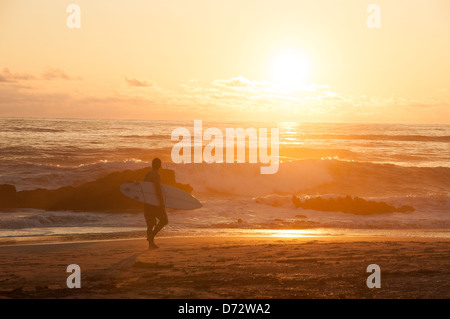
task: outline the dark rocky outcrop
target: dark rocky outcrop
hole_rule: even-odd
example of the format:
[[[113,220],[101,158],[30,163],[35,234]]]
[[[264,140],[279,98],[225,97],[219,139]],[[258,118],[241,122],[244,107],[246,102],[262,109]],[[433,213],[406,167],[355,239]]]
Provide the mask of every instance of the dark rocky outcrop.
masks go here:
[[[127,197],[120,192],[120,185],[127,182],[136,181],[143,181],[145,174],[152,168],[146,168],[138,170],[128,170],[120,172],[115,172],[94,181],[82,184],[78,186],[69,186],[51,190],[45,189],[40,189],[19,191],[12,185],[4,184],[0,186],[0,210],[7,210],[13,208],[32,208],[48,210],[98,211],[122,211],[142,208],[143,204]],[[162,169],[160,171],[161,179],[164,184],[179,188],[187,192],[192,192],[192,187],[187,184],[176,183],[174,170]]]
[[[332,198],[325,199],[319,196],[302,201],[297,197],[293,195],[293,202],[296,207],[300,207],[306,209],[310,209],[324,211],[333,211],[361,215],[382,214],[386,213],[414,211],[414,208],[410,206],[404,206],[397,208],[384,202],[370,201],[358,197],[352,198],[351,196]]]

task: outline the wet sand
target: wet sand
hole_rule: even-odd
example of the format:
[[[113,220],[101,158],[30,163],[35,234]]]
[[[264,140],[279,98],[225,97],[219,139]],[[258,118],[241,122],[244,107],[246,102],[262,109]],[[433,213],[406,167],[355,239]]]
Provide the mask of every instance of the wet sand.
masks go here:
[[[450,298],[450,239],[368,237],[309,237],[287,238],[263,237],[190,237],[158,238],[159,250],[147,250],[145,239],[127,239],[47,244],[0,246],[0,298],[289,298]],[[66,280],[69,275],[66,271],[68,264],[78,264],[81,269],[81,288],[67,289]],[[367,288],[366,281],[368,275],[366,269],[369,264],[378,264],[381,269],[381,288]]]

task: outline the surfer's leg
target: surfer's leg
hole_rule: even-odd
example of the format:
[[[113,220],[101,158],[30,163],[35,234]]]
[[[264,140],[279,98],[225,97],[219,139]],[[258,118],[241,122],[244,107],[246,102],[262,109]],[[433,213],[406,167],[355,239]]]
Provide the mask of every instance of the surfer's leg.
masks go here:
[[[157,219],[158,217],[158,222],[154,228],[153,231],[153,237],[155,237],[158,232],[165,226],[168,224],[168,219],[167,214],[164,209],[163,211],[162,209],[158,211]]]
[[[144,210],[144,216],[146,221],[147,227],[147,240],[151,245],[153,242],[154,236],[153,234],[156,223],[157,225],[156,217],[152,208],[146,206]]]
[[[154,243],[154,239],[155,235],[154,230],[156,227],[156,217],[153,217],[152,219],[152,223],[147,226],[147,240],[149,244],[149,247],[147,248],[151,249],[160,248]]]

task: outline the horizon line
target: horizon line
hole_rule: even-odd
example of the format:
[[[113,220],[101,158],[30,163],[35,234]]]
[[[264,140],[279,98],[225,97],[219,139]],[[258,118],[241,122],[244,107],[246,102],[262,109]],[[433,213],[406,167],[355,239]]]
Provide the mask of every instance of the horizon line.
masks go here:
[[[115,121],[155,121],[168,122],[172,121],[177,122],[185,122],[197,120],[201,120],[205,122],[217,122],[222,123],[226,122],[241,123],[251,122],[256,123],[304,123],[327,124],[352,124],[375,125],[450,125],[450,123],[435,123],[429,122],[425,123],[403,122],[356,122],[318,121],[294,121],[290,120],[280,121],[246,120],[206,120],[197,118],[187,119],[180,120],[180,119],[154,119],[124,118],[109,118],[87,117],[50,117],[28,116],[20,117],[22,116],[6,116],[0,115],[0,119],[30,119],[53,120],[85,120],[87,121],[92,120]]]

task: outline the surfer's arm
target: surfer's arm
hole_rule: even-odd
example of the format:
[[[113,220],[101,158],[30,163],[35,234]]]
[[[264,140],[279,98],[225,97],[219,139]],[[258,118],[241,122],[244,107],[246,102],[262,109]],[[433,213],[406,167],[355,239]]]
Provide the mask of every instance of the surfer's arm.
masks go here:
[[[161,181],[160,176],[155,176],[155,183],[154,181],[155,187],[155,191],[161,205],[159,205],[163,208],[165,208],[164,200]]]

